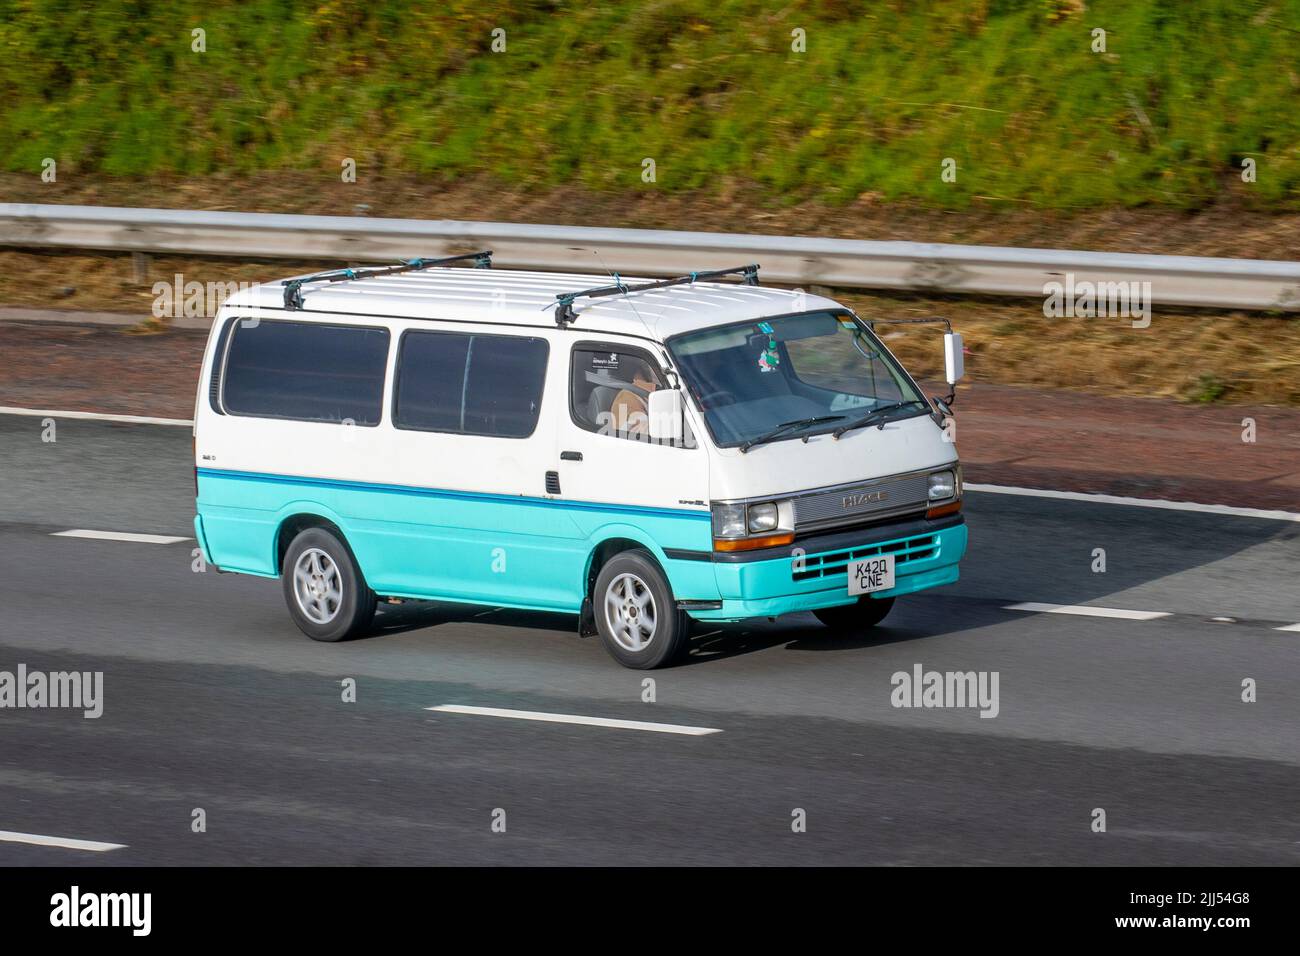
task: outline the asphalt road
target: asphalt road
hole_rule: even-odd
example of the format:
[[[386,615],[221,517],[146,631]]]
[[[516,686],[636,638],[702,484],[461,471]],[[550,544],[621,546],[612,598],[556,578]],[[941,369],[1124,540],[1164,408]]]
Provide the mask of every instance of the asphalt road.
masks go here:
[[[1300,698],[1300,632],[1276,629],[1300,621],[1300,523],[977,493],[966,502],[972,542],[960,584],[902,600],[872,636],[836,640],[810,616],[701,629],[687,664],[650,674],[621,669],[566,616],[417,604],[385,611],[376,635],[340,646],[311,643],[290,624],[276,582],[191,570],[193,541],[165,545],[51,536],[67,528],[188,535],[193,508],[187,429],[61,420],[55,443],[42,442],[40,420],[0,415],[0,669],[103,671],[104,716],[85,720],[80,711],[0,709],[0,831],[125,844],[107,853],[0,841],[0,864],[662,864],[1294,864],[1300,861]],[[998,672],[999,710],[991,719],[970,708],[904,709],[891,706],[892,673],[924,670]],[[721,733],[690,736],[427,711],[444,703],[710,727]],[[1018,601],[1169,612],[1155,621],[1006,610]],[[1257,681],[1257,702],[1241,701],[1243,679]],[[1092,571],[1094,548],[1106,549],[1106,573]],[[341,700],[344,679],[356,680],[356,702]],[[1105,809],[1106,832],[1093,832],[1094,809]],[[645,678],[655,680],[655,703],[642,702]],[[192,832],[194,810],[203,809],[207,832]],[[804,811],[806,832],[791,831],[794,811]],[[492,831],[495,810],[505,811],[505,832]]]

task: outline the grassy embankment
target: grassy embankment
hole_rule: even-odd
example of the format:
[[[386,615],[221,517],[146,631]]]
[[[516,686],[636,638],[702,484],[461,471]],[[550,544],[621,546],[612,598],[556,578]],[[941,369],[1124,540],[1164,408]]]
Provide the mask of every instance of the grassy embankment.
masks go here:
[[[786,209],[803,203],[964,216],[991,211],[1016,217],[1016,244],[1070,245],[1070,219],[1113,209],[1197,210],[1228,203],[1257,217],[1300,210],[1300,0],[1140,0],[906,3],[793,2],[755,14],[753,3],[689,0],[592,4],[454,1],[438,5],[251,2],[36,4],[0,0],[0,170],[35,178],[47,157],[58,163],[57,197],[72,182],[111,196],[121,183],[156,183],[154,205],[170,205],[167,183],[226,191],[215,204],[244,209],[239,184],[275,176],[338,183],[342,160],[355,159],[359,181],[500,182],[504,190],[707,199],[721,207]],[[1095,323],[1045,324],[1033,306],[862,297],[856,301],[879,312],[957,311],[971,332],[975,375],[990,380],[1256,401],[1299,402],[1294,320],[1161,315],[1146,333]],[[1025,217],[1040,210],[1056,242],[1024,240]],[[78,290],[94,285],[87,269],[51,281]],[[479,218],[511,218],[508,204],[488,202]],[[312,212],[310,197],[296,195],[284,205]],[[1244,160],[1255,161],[1256,182],[1241,181]],[[944,159],[956,160],[955,182],[941,176]],[[1093,51],[1097,28],[1106,30],[1106,52]],[[192,51],[195,29],[204,30],[205,52]],[[491,49],[496,29],[505,30],[505,51]],[[642,178],[646,158],[655,160],[654,182]],[[985,218],[979,241],[997,241]],[[794,31],[802,31],[806,48],[796,53]]]

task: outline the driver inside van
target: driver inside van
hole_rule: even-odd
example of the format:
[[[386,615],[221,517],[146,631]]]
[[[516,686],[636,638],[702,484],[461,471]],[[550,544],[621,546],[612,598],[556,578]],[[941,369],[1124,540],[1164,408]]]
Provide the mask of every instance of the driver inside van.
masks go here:
[[[633,389],[623,388],[612,399],[610,410],[616,432],[634,435],[644,435],[648,433],[648,394],[660,387],[657,378],[647,361],[633,358],[628,361],[627,374],[630,374]]]

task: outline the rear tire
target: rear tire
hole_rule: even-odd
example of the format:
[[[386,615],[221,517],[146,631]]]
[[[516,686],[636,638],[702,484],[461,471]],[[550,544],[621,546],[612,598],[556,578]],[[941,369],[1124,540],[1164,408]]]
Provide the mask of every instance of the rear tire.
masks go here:
[[[376,596],[368,587],[349,549],[335,534],[325,528],[315,527],[300,532],[289,545],[281,570],[282,590],[292,619],[302,632],[315,641],[336,642],[358,636],[370,628],[376,609]]]
[[[596,579],[592,600],[597,627],[606,650],[623,666],[634,669],[652,669],[668,665],[683,655],[689,642],[690,620],[686,613],[678,609],[666,577],[648,551],[638,549],[618,553],[602,567]]]
[[[826,626],[844,633],[855,633],[868,630],[880,623],[888,614],[893,606],[895,598],[872,599],[864,595],[854,604],[837,606],[814,611],[815,616]]]

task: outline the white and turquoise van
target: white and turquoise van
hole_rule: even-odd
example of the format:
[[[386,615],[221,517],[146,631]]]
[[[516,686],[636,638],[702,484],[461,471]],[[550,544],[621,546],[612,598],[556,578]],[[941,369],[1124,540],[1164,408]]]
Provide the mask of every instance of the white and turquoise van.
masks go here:
[[[432,600],[573,613],[583,634],[599,633],[611,655],[629,668],[661,667],[686,649],[691,621],[718,622],[810,611],[831,627],[857,630],[878,624],[898,596],[955,581],[966,544],[960,467],[943,428],[946,404],[926,397],[865,321],[827,297],[757,286],[755,266],[660,281],[458,267],[456,260],[414,260],[401,266],[320,274],[241,291],[226,302],[215,321],[202,367],[196,412],[197,536],[206,560],[220,570],[281,579],[290,615],[308,637],[333,642],[366,631],[380,601]],[[960,337],[946,340],[950,383],[961,377]],[[459,258],[488,266],[487,253]]]

